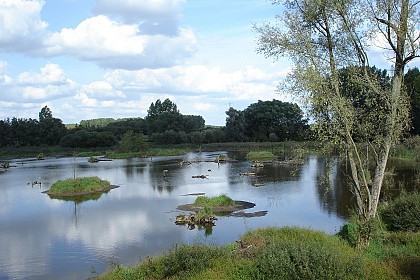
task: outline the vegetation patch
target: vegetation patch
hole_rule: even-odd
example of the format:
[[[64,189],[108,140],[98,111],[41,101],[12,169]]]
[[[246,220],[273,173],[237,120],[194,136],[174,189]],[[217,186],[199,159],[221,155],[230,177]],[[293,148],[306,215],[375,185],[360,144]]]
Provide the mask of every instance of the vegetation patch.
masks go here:
[[[407,231],[420,232],[420,193],[416,192],[409,194],[411,193],[402,192],[400,196],[391,202],[387,205],[382,207],[379,212],[383,222],[384,222],[388,230],[393,231]]]
[[[329,236],[323,233],[307,229],[291,228],[269,228],[256,230],[246,233],[238,242],[222,247],[192,245],[174,248],[168,254],[155,258],[146,260],[134,267],[124,267],[120,266],[100,276],[99,279],[401,279],[394,270],[378,261],[370,259],[335,236]]]
[[[266,151],[250,151],[252,152],[248,152],[247,157],[250,160],[255,160],[268,161],[272,161],[274,158],[274,156],[272,152]]]
[[[217,207],[230,206],[235,205],[235,201],[229,197],[224,194],[223,194],[216,197],[212,197],[200,196],[197,197],[194,203],[195,206],[199,206],[203,207],[208,206],[213,207]]]
[[[187,224],[190,228],[194,228],[195,225],[209,226],[213,226],[215,221],[217,219],[214,213],[228,213],[236,211],[254,207],[256,205],[248,202],[240,201],[236,201],[227,196],[223,194],[215,197],[198,196],[193,204],[180,205],[176,208],[179,210],[196,212],[192,214],[187,214],[177,215],[175,223],[178,225],[183,225]]]
[[[103,180],[97,177],[85,177],[79,178],[62,180],[58,181],[51,186],[50,190],[46,191],[47,194],[51,196],[77,196],[105,192],[118,187],[118,186],[111,185],[109,181]]]

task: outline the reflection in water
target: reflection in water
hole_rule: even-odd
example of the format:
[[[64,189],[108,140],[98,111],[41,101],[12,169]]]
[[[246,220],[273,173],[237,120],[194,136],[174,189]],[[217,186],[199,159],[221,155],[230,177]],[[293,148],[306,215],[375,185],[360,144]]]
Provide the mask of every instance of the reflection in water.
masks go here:
[[[195,153],[182,157],[166,157],[142,159],[118,160],[89,164],[86,158],[47,158],[43,161],[26,161],[22,164],[10,164],[16,166],[0,174],[0,279],[86,279],[110,268],[112,262],[127,265],[135,264],[141,259],[168,251],[176,243],[194,243],[225,244],[234,242],[242,234],[254,228],[272,226],[302,226],[333,233],[337,231],[348,216],[353,197],[348,187],[345,164],[336,159],[328,161],[318,157],[311,157],[301,166],[274,165],[268,164],[257,170],[252,168],[250,162],[242,160],[239,154],[233,155],[238,161],[218,164],[210,161],[217,153]],[[251,201],[257,205],[250,211],[239,217],[235,215],[219,216],[215,227],[190,230],[175,225],[175,216],[181,212],[176,209],[178,205],[193,203],[196,197],[190,194],[205,193],[206,197],[226,194],[236,200]],[[41,192],[49,189],[53,183],[59,180],[73,177],[74,166],[78,177],[97,176],[121,187],[99,197],[69,201],[51,199]],[[387,185],[385,195],[391,195],[401,184],[415,186],[413,182],[419,178],[419,169],[404,167],[396,165],[392,175],[385,180]],[[191,178],[198,174],[209,174],[208,179],[202,180]],[[239,176],[245,172],[257,172],[255,177]],[[41,186],[32,187],[26,183],[36,181],[42,182]],[[192,163],[182,166],[178,163],[184,160]],[[164,178],[162,170],[168,170]]]

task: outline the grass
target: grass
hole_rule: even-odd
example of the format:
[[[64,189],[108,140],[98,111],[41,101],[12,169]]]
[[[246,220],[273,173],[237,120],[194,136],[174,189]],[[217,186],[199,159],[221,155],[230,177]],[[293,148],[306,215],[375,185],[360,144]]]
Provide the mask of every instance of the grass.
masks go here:
[[[104,188],[110,186],[110,182],[105,180],[101,180],[100,178],[96,177],[85,177],[81,178],[72,179],[72,178],[64,180],[60,180],[53,184],[47,194],[70,194],[75,193],[90,192],[99,190]]]
[[[133,267],[126,267],[120,266],[100,276],[99,279],[368,279],[407,279],[396,270],[398,266],[392,266],[375,258],[370,258],[360,251],[350,246],[337,236],[330,236],[320,232],[307,229],[293,228],[267,228],[251,231],[240,237],[240,242],[219,247],[213,246],[183,245],[172,250],[165,255],[154,258],[150,258]]]
[[[248,159],[253,160],[273,160],[274,158],[274,156],[272,152],[266,151],[260,151],[254,152],[256,151],[250,151],[252,152],[248,152],[247,157]]]
[[[198,196],[195,201],[194,204],[195,206],[206,207],[217,207],[230,206],[235,205],[235,201],[229,197],[224,194],[223,194],[216,197],[211,197],[211,198],[204,196]]]

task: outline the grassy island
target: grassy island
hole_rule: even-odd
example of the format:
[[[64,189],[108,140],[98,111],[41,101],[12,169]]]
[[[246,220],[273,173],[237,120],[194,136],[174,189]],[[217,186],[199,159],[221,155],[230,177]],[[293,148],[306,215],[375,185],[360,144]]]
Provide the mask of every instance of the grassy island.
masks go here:
[[[216,197],[211,197],[211,198],[204,196],[198,196],[195,201],[193,205],[200,207],[207,207],[205,206],[214,207],[218,207],[231,206],[235,205],[235,201],[229,197],[223,194]]]
[[[97,177],[84,177],[80,178],[62,180],[58,181],[52,185],[50,189],[46,193],[50,195],[57,196],[70,196],[85,195],[89,194],[105,192],[118,186],[111,185],[109,181],[103,180]]]
[[[179,210],[194,212],[196,213],[191,214],[186,214],[178,215],[175,223],[178,225],[183,225],[188,224],[192,229],[194,225],[209,226],[213,226],[216,219],[215,213],[221,214],[224,213],[231,213],[235,211],[251,208],[255,206],[255,204],[249,202],[241,201],[236,201],[227,196],[223,194],[215,197],[198,196],[193,204],[189,204],[181,205],[176,208]]]

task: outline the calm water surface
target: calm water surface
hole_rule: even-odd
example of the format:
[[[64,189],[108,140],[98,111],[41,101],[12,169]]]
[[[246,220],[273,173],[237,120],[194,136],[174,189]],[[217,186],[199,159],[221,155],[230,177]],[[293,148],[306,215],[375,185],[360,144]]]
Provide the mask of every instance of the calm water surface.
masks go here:
[[[48,158],[42,161],[31,160],[11,161],[14,166],[0,175],[0,279],[86,279],[104,272],[117,264],[132,265],[145,258],[167,252],[178,243],[227,244],[235,241],[246,231],[260,227],[275,226],[297,226],[315,229],[330,233],[337,232],[348,216],[348,209],[351,204],[351,194],[346,186],[345,178],[337,161],[333,161],[331,176],[324,177],[326,164],[322,158],[310,157],[303,166],[267,165],[258,171],[258,177],[239,176],[245,172],[255,172],[249,161],[241,160],[220,164],[210,162],[218,153],[193,153],[183,157],[168,157],[105,161],[94,164],[87,163],[87,158]],[[210,230],[200,229],[189,230],[186,226],[178,226],[174,223],[176,215],[182,213],[176,209],[178,205],[192,203],[196,197],[188,194],[200,192],[212,196],[226,194],[234,199],[253,202],[257,206],[244,212],[249,213],[267,211],[266,216],[249,218],[228,216],[219,217],[215,227]],[[78,177],[97,176],[121,187],[102,195],[99,199],[80,202],[58,200],[41,193],[58,180],[73,177],[75,172]],[[207,179],[194,179],[194,175],[208,175]],[[182,160],[191,161],[191,165],[179,166]],[[32,181],[39,181],[41,185],[31,185]],[[168,170],[166,178],[162,176],[164,170]],[[414,173],[403,177],[413,178]],[[254,184],[263,184],[259,188]]]

